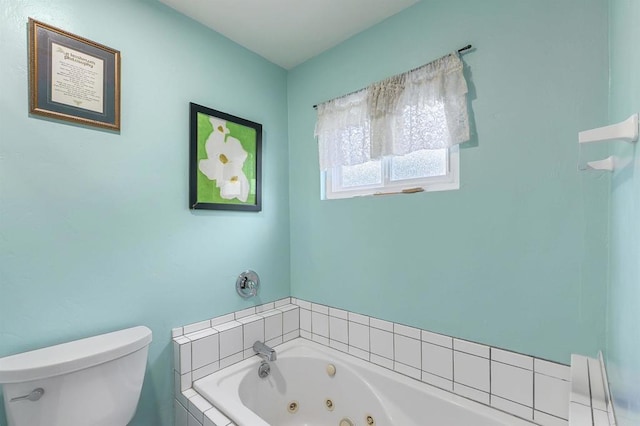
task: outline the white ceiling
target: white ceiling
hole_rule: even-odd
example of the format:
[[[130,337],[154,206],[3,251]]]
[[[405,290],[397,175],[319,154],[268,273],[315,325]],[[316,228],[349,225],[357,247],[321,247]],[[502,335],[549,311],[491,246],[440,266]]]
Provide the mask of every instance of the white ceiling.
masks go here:
[[[289,69],[305,61],[414,4],[420,0],[158,0],[163,3],[213,29],[224,36],[284,68]]]

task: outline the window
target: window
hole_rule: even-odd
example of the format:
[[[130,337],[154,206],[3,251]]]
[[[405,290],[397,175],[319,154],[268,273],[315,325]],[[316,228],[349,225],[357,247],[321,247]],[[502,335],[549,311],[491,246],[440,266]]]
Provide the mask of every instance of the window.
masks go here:
[[[424,66],[377,83],[357,92],[318,105],[318,119],[316,126],[324,199],[331,199],[390,193],[446,190],[459,188],[459,144],[469,139],[469,130],[467,108],[467,86],[462,71],[462,62],[456,52]]]
[[[335,199],[369,195],[398,193],[404,191],[412,192],[417,188],[427,191],[451,190],[459,188],[459,146],[448,148],[416,151],[403,156],[389,156],[376,160],[356,165],[335,167],[322,173],[324,188],[323,193],[325,199]]]

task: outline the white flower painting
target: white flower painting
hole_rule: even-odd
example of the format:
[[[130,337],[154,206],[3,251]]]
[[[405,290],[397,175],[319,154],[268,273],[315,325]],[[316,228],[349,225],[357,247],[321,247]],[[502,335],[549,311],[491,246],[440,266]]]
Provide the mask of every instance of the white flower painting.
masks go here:
[[[209,120],[213,127],[213,131],[204,144],[207,158],[199,161],[198,168],[209,180],[215,181],[216,187],[220,189],[220,196],[225,199],[230,200],[235,198],[242,202],[246,202],[248,198],[250,189],[249,182],[243,170],[244,164],[248,157],[248,153],[244,149],[239,140],[229,135],[226,121],[215,117],[210,117]]]

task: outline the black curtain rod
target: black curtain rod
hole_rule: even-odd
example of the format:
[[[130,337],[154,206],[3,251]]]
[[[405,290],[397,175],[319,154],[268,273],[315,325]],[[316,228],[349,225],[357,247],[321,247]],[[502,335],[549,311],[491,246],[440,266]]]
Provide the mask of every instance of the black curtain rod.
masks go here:
[[[472,45],[470,44],[468,45],[463,47],[457,50],[458,53],[462,53],[472,48]],[[365,89],[361,89],[347,94],[342,96],[347,96],[358,92],[361,90],[363,90]],[[317,109],[317,104],[312,106],[314,107],[312,108]]]

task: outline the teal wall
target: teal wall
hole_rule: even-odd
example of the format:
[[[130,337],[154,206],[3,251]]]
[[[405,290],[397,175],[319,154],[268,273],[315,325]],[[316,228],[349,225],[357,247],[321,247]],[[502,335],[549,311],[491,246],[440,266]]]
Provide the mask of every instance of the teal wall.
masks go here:
[[[607,341],[607,369],[613,395],[618,423],[622,426],[640,425],[640,162],[637,144],[631,145],[619,142],[614,144],[613,154],[630,165],[614,173],[612,183],[610,220],[611,248],[611,274],[610,278]],[[640,111],[640,53],[637,42],[640,37],[640,4],[635,0],[610,0],[610,51],[611,73],[610,104],[610,122],[614,123],[625,119],[632,114]]]
[[[139,324],[150,326],[154,334],[141,403],[133,426],[172,426],[172,363],[171,328],[290,295],[286,71],[154,1],[0,0],[0,357],[57,343]],[[116,134],[28,116],[27,17],[34,18],[122,51],[122,131]],[[264,124],[263,211],[259,213],[188,211],[189,102],[195,102]],[[263,283],[259,301],[245,302],[235,294],[235,276],[249,267],[259,272]]]
[[[524,1],[500,0],[429,0],[416,5],[290,71],[288,78],[291,229],[291,282],[294,296],[566,363],[572,352],[593,355],[604,346],[606,299],[609,177],[577,171],[577,131],[607,124],[608,40],[608,0]],[[478,50],[465,54],[476,136],[461,149],[461,189],[457,191],[326,201],[320,201],[317,145],[313,136],[315,117],[313,105],[425,63],[471,42]]]

